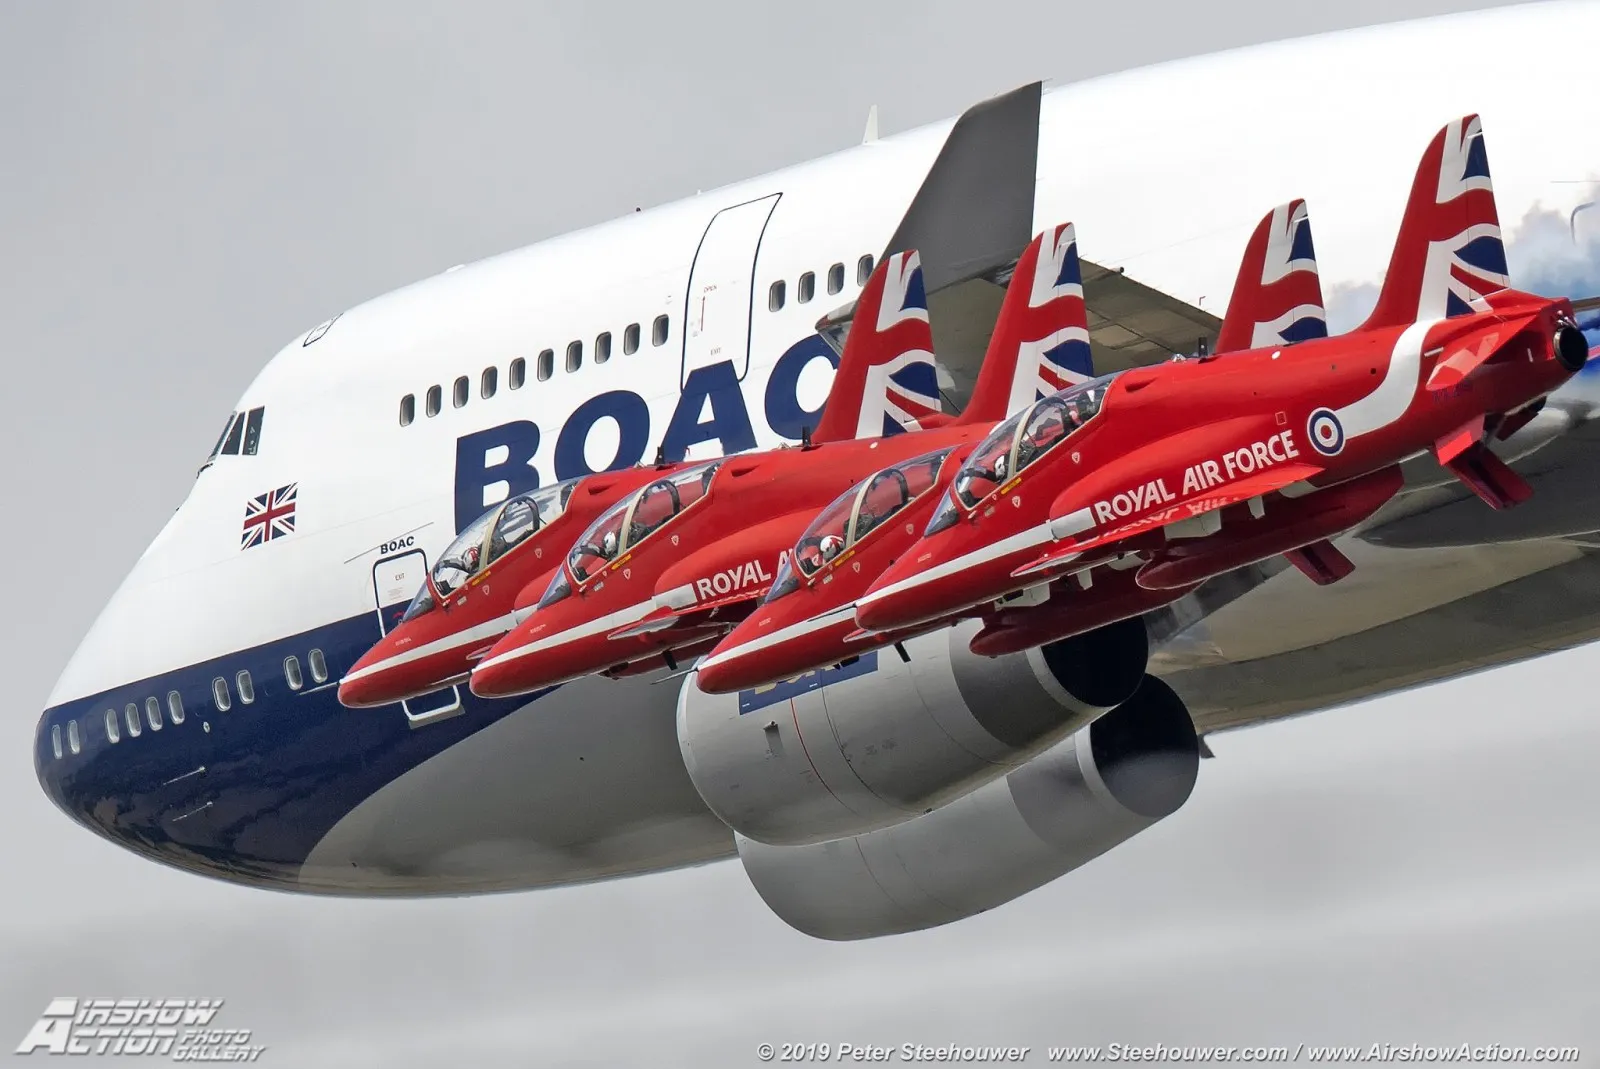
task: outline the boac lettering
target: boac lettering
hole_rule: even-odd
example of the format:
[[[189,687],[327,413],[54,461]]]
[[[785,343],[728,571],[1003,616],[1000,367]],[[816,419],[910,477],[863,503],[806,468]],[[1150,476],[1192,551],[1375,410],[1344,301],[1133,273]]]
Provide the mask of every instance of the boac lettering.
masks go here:
[[[649,444],[653,438],[649,404],[638,392],[614,389],[580,403],[558,431],[552,466],[557,481],[587,474],[597,470],[614,470],[649,461]],[[533,464],[540,442],[540,429],[531,421],[519,420],[462,436],[458,439],[454,481],[454,515],[458,533],[489,508],[513,495],[538,488],[541,480]],[[734,365],[726,361],[691,371],[660,442],[667,460],[681,460],[693,446],[715,441],[718,453],[728,454],[754,448],[756,437]],[[764,415],[768,426],[780,437],[798,441],[806,427],[815,427],[821,412],[803,408],[797,395],[801,375],[812,362],[823,358],[837,367],[837,355],[819,336],[813,334],[791,346],[773,365],[764,392]],[[616,425],[617,442],[614,454],[603,469],[595,469],[589,462],[588,447],[595,428],[609,420]]]

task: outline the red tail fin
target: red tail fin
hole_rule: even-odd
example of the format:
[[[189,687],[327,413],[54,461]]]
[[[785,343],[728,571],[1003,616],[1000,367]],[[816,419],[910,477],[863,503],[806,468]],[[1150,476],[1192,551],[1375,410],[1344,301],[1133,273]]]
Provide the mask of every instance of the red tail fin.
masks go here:
[[[910,250],[886,257],[871,275],[856,303],[855,312],[831,389],[812,439],[819,442],[879,437],[919,429],[939,415],[940,407],[925,290],[918,252]]]
[[[1480,119],[1471,114],[1442,128],[1431,142],[1419,166],[1397,240],[1376,307],[1360,329],[1379,329],[1470,312],[1470,302],[1510,285]]]
[[[1037,235],[1021,256],[1009,285],[970,399],[957,422],[968,424],[998,421],[1045,395],[1094,377],[1074,225],[1067,222]]]
[[[1327,336],[1325,310],[1307,210],[1304,200],[1295,200],[1273,209],[1260,221],[1248,244],[1216,344],[1217,353],[1276,346]]]

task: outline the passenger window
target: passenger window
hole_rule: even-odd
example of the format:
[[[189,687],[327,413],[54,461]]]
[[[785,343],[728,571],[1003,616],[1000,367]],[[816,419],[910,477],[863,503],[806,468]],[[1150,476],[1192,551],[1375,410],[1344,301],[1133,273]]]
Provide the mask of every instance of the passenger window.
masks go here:
[[[653,345],[658,347],[665,344],[669,335],[669,317],[665,315],[657,316],[653,324],[652,339]]]
[[[235,455],[239,453],[246,421],[244,415],[240,413],[234,420],[229,430],[224,444],[221,451],[223,455]]]
[[[625,329],[623,343],[623,351],[625,355],[631,355],[637,351],[640,343],[641,329],[639,324],[635,323],[630,325]]]
[[[104,719],[106,732],[109,742],[114,744],[120,741],[120,727],[115,709],[106,709]]]
[[[241,702],[245,704],[253,703],[255,696],[252,679],[248,670],[242,670],[236,673],[235,682]]]
[[[827,291],[830,295],[839,293],[843,289],[845,270],[843,263],[836,263],[830,267],[827,276]]]
[[[258,407],[249,411],[247,418],[242,449],[242,455],[257,455],[264,415],[264,407]]]
[[[81,742],[79,726],[77,720],[75,719],[69,722],[68,729],[68,739],[70,751],[75,755],[81,753]]]
[[[601,364],[610,360],[612,337],[609,332],[603,332],[596,338],[594,360],[595,364]]]
[[[161,707],[158,699],[152,696],[148,698],[145,703],[146,720],[152,731],[160,731],[163,726]]]
[[[509,367],[509,389],[516,390],[522,388],[525,382],[526,374],[526,360],[520,357],[513,360]]]
[[[302,688],[304,682],[300,664],[296,656],[291,655],[284,660],[283,665],[285,677],[291,690],[298,691]]]
[[[125,706],[124,719],[129,737],[137,737],[143,732],[138,709],[136,703],[129,703]]]
[[[426,401],[425,412],[428,417],[436,417],[442,409],[442,390],[440,386],[434,385],[429,388],[426,395]]]
[[[60,725],[52,725],[52,746],[54,757],[59,760],[63,757],[62,735]],[[114,720],[114,713],[111,713],[112,720]]]
[[[453,384],[452,405],[456,408],[464,407],[468,403],[470,387],[468,378],[460,375]]]
[[[553,375],[554,361],[554,354],[552,349],[545,349],[539,354],[536,366],[536,378],[540,381],[546,381]]]
[[[184,722],[185,714],[182,698],[179,692],[175,690],[167,694],[167,703],[169,718],[173,724],[180,724]]]
[[[415,398],[413,394],[407,394],[400,400],[399,423],[402,427],[409,426],[415,419]]]
[[[857,285],[864,286],[871,276],[874,266],[874,259],[871,254],[861,256],[857,265]]]
[[[309,656],[309,666],[313,681],[320,684],[328,679],[328,671],[323,652],[319,649],[311,649]]]
[[[583,353],[583,345],[581,341],[571,341],[566,349],[565,362],[565,369],[568,373],[575,372],[581,368]]]
[[[815,274],[809,271],[802,274],[799,279],[797,296],[800,303],[807,303],[813,299],[815,291]]]
[[[780,310],[785,306],[786,292],[786,284],[782,279],[772,283],[769,289],[769,298],[768,303],[769,311],[775,312]]]
[[[480,394],[483,399],[488,399],[493,397],[497,391],[498,381],[497,367],[490,366],[483,371],[480,378]]]
[[[231,707],[231,697],[226,680],[222,677],[216,677],[213,681],[212,688],[215,707],[218,711],[225,712]]]

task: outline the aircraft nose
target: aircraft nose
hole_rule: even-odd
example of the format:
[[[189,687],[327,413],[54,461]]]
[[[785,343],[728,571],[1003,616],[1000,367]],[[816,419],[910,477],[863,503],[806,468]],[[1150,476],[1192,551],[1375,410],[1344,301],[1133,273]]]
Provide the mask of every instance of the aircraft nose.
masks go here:
[[[739,677],[743,674],[739,669],[738,661],[743,659],[730,656],[724,660],[708,661],[699,666],[696,672],[696,686],[707,693],[721,693],[742,688],[742,681]]]
[[[517,655],[523,647],[519,645],[506,648],[497,645],[472,672],[469,685],[471,692],[476,696],[487,699],[512,697],[536,688],[524,684],[522,678],[529,666],[523,663],[528,658]]]
[[[205,805],[195,792],[203,788],[204,774],[182,774],[159,768],[126,739],[128,719],[142,720],[146,710],[132,705],[90,709],[73,705],[48,708],[38,722],[35,737],[35,771],[42,790],[71,819],[111,842],[145,856],[193,871],[210,872],[215,865],[176,831],[172,820]],[[111,744],[107,735],[107,724],[115,721],[125,744]],[[173,755],[183,764],[201,759],[198,754]],[[175,734],[170,723],[166,724],[168,734]]]
[[[363,665],[365,656],[352,668],[352,672],[341,680],[337,689],[337,697],[342,706],[352,709],[363,709],[390,703],[398,699],[387,694],[388,689],[372,664]]]
[[[407,674],[397,662],[396,652],[390,637],[385,637],[360,657],[340,681],[337,690],[337,697],[341,705],[354,710],[389,704],[407,697]]]
[[[913,624],[936,614],[932,608],[931,587],[936,584],[921,579],[913,570],[891,567],[856,604],[855,619],[861,628],[871,631],[884,631]]]

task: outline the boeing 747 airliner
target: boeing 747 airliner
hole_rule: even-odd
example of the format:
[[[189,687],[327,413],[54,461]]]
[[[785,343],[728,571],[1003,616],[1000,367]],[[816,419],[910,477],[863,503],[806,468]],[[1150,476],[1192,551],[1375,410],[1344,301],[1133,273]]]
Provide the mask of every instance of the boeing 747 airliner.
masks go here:
[[[816,424],[862,288],[885,256],[917,250],[942,394],[916,404],[957,413],[967,401],[1015,263],[1036,232],[1075,222],[1095,373],[1155,363],[1213,346],[1241,254],[1262,212],[1302,197],[1309,206],[1331,331],[1355,325],[1382,276],[1420,151],[1443,123],[1477,113],[1488,145],[1510,274],[1526,287],[1580,256],[1600,161],[1600,95],[1565,43],[1600,38],[1600,2],[1559,2],[1353,31],[1188,60],[1046,90],[1027,85],[945,121],[453,270],[352,308],[292,337],[242,394],[182,504],[102,611],[59,678],[38,726],[34,753],[41,786],[73,821],[152,860],[244,884],[339,895],[429,895],[536,889],[737,857],[784,921],[823,938],[861,938],[944,923],[1005,902],[1077,866],[1180,807],[1194,783],[1206,734],[1333,706],[1587,641],[1600,629],[1600,469],[1594,376],[1587,368],[1554,392],[1500,455],[1537,491],[1521,508],[1495,513],[1425,455],[1403,464],[1408,489],[1335,544],[1356,567],[1345,581],[1320,589],[1279,559],[1221,574],[1139,620],[1149,673],[1134,698],[1089,702],[1062,683],[1071,656],[1057,644],[985,658],[969,651],[975,620],[742,692],[703,693],[685,664],[613,678],[591,676],[513,697],[478,698],[462,680],[391,703],[346,708],[338,684],[396,623],[457,535],[507,499],[598,471],[695,461],[802,442]],[[1531,212],[1571,221],[1571,248],[1534,250],[1518,242]],[[750,728],[733,749],[700,746],[699,726],[726,721]],[[894,756],[913,731],[938,753],[912,768]],[[898,431],[895,405],[877,397],[873,433]],[[961,767],[961,790],[927,791],[942,769]],[[1041,753],[1038,725],[1062,725]]]

